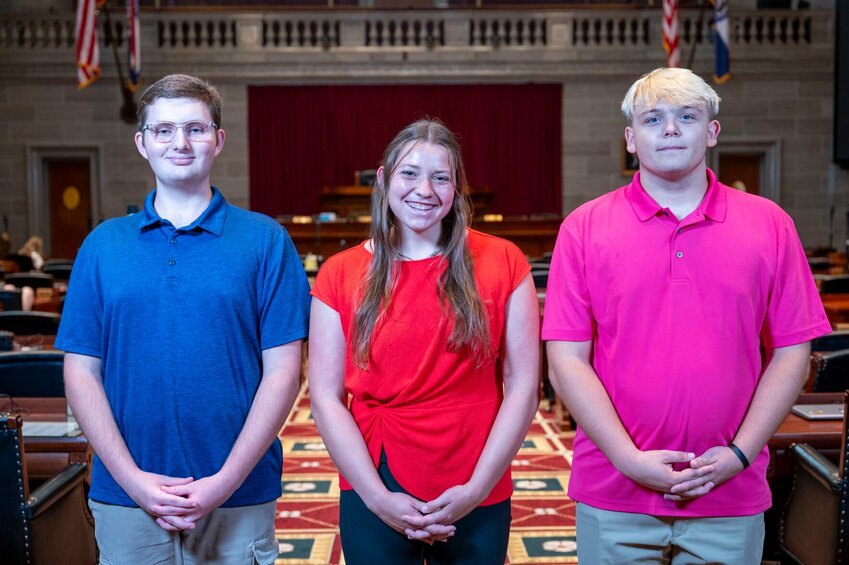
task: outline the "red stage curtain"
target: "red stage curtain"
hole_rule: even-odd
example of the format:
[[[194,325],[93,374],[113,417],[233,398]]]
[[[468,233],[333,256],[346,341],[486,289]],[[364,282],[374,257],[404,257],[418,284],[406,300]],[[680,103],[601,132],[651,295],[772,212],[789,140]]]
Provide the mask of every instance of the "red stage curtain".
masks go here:
[[[418,85],[248,86],[250,187],[250,209],[270,215],[317,213],[322,186],[353,185],[355,170],[376,168],[386,145],[401,128],[423,116],[438,117],[459,136],[470,183],[474,186],[488,186],[493,193],[493,211],[505,214],[561,213],[561,107],[562,87],[558,84],[526,84],[522,85]]]

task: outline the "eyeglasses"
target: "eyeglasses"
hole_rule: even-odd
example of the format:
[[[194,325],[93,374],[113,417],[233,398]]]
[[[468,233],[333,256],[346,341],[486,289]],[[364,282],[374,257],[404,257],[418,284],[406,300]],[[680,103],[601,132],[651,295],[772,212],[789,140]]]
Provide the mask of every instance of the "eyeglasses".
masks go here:
[[[197,142],[211,141],[214,136],[214,131],[218,126],[214,122],[194,121],[182,123],[161,122],[145,125],[140,132],[144,133],[147,129],[151,131],[156,142],[161,143],[170,143],[174,138],[178,129],[182,129],[185,135],[190,141]]]

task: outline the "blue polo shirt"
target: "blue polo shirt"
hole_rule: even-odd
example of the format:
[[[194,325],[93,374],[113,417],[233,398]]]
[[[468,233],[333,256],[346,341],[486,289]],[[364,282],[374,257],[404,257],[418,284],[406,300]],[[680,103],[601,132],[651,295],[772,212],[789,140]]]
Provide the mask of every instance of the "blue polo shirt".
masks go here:
[[[272,218],[230,206],[215,187],[209,207],[190,225],[178,229],[158,216],[154,208],[155,191],[148,195],[143,212],[103,222],[86,238],[74,265],[56,344],[58,349],[102,359],[103,384],[117,424],[137,465],[145,471],[176,477],[203,478],[221,469],[245,422],[262,375],[261,351],[305,338],[308,331],[309,287],[299,257],[287,232]],[[276,440],[238,490],[222,506],[234,507],[258,504],[279,498],[282,457],[280,441]],[[90,497],[96,501],[126,506],[136,506],[96,457],[93,465]]]

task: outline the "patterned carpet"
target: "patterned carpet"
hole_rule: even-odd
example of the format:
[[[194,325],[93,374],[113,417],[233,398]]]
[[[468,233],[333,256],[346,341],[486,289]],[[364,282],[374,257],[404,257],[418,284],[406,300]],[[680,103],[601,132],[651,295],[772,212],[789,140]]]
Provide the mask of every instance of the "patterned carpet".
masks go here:
[[[574,502],[566,497],[572,451],[573,432],[563,431],[552,413],[540,409],[519,453],[512,463],[514,490],[512,502],[513,518],[506,564],[577,564],[575,537]],[[282,482],[283,496],[279,499],[276,525],[280,551],[277,565],[305,565],[344,564],[338,533],[338,507],[339,483],[337,473],[312,422],[308,395],[303,389],[281,434],[284,457]]]

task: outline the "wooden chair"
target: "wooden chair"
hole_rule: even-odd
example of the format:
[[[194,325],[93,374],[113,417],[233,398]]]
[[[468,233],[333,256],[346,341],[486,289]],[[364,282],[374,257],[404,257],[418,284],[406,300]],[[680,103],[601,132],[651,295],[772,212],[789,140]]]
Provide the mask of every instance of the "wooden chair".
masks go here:
[[[17,414],[0,413],[0,524],[0,545],[3,555],[1,561],[10,565],[67,563],[72,564],[95,564],[97,556],[93,519],[88,510],[84,488],[87,466],[81,463],[69,465],[60,473],[30,492],[25,465],[25,452],[22,437],[22,417]]]
[[[847,427],[849,412],[849,390],[844,395],[844,408],[843,436],[839,467],[809,445],[796,443],[790,448],[795,464],[793,488],[782,515],[779,530],[779,545],[784,553],[802,565],[849,564],[849,526],[845,518],[849,505],[849,489],[847,469]]]
[[[60,316],[59,314],[44,312],[2,311],[0,314],[0,330],[10,331],[16,335],[33,335],[37,334],[46,335],[56,335],[58,331]]]

